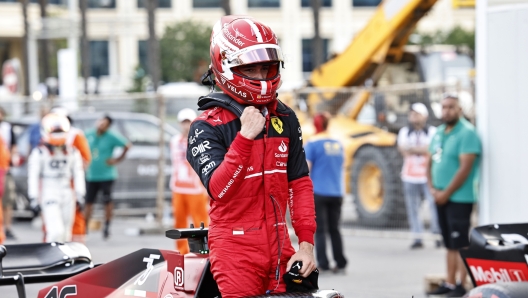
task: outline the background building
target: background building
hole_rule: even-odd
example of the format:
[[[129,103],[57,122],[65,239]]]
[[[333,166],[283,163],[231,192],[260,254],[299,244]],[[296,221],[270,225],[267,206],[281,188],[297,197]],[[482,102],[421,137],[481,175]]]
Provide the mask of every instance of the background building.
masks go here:
[[[105,93],[121,92],[131,87],[135,67],[141,64],[146,64],[148,31],[147,24],[147,16],[143,0],[89,0],[87,17],[92,76],[100,77],[100,92]],[[248,14],[271,26],[277,34],[287,59],[283,75],[286,82],[295,84],[303,81],[312,69],[311,56],[311,40],[313,36],[313,16],[309,0],[231,0],[232,14]],[[344,50],[354,36],[369,20],[380,0],[321,0],[320,30],[324,43],[326,57]],[[166,26],[176,22],[191,19],[212,26],[224,13],[219,0],[159,0],[159,8],[157,12],[157,34],[161,37]],[[31,0],[28,10],[28,18],[33,38],[45,35],[66,38],[72,34],[78,34],[79,14],[78,10],[68,11],[68,1],[78,6],[78,0],[49,0],[48,14],[53,20],[48,20],[46,33],[43,34],[39,7],[36,0]],[[434,32],[438,30],[448,30],[458,25],[468,30],[474,30],[474,9],[458,5],[475,1],[459,0],[439,0],[430,13],[418,24],[418,32]],[[0,0],[0,63],[10,58],[17,57],[22,61],[23,20],[20,2],[16,0]],[[31,92],[36,88],[36,81],[41,82],[45,79],[35,73],[39,67],[30,67]],[[30,43],[30,60],[37,61],[36,43]]]
[[[528,163],[525,152],[528,141],[524,128],[528,124],[526,114],[528,110],[528,103],[526,99],[528,76],[528,59],[526,54],[528,50],[528,0],[484,0],[479,2],[478,10],[477,61],[477,81],[478,115],[477,128],[483,144],[483,156],[480,185],[479,224],[526,222],[525,211],[528,207],[524,186]]]

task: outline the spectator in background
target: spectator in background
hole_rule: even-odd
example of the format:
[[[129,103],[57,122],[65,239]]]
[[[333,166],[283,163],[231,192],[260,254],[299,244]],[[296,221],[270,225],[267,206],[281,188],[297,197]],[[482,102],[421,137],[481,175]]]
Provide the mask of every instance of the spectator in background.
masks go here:
[[[470,218],[474,202],[476,202],[476,194],[474,190],[478,175],[479,158],[481,154],[481,143],[473,125],[462,117],[462,111],[457,97],[453,95],[447,95],[442,101],[442,119],[445,123],[439,127],[431,142],[429,149],[430,155],[427,169],[429,187],[437,205],[438,213],[438,219],[445,246],[447,250],[447,277],[445,282],[436,290],[428,294],[436,295],[444,294],[448,297],[460,297],[467,293],[463,285],[466,279],[467,273],[459,254],[459,250],[469,245]]]
[[[14,240],[15,238],[11,228],[12,220],[13,207],[16,197],[16,187],[12,176],[8,171],[4,180],[4,194],[2,204],[4,217],[5,233],[6,239]],[[12,126],[9,122],[5,121],[6,111],[0,107],[0,136],[3,139],[5,148],[8,150],[11,156],[10,164],[14,166],[18,166],[20,160],[18,154],[15,134],[14,134]]]
[[[330,114],[321,114],[314,115],[314,126],[317,133],[305,145],[306,158],[310,169],[310,176],[313,182],[317,227],[315,235],[315,247],[318,266],[321,273],[328,272],[330,268],[329,262],[326,253],[326,244],[327,232],[331,240],[333,256],[337,266],[331,270],[335,273],[345,273],[345,269],[347,262],[343,252],[343,246],[339,226],[344,187],[343,182],[344,152],[342,144],[328,135],[327,130]]]
[[[9,169],[10,159],[10,153],[5,144],[2,137],[0,135],[0,199],[1,201],[4,195],[4,182],[6,174]],[[2,244],[6,238],[3,226],[4,226],[3,221],[3,209],[0,203],[0,244]]]
[[[86,222],[88,225],[93,208],[93,203],[95,202],[98,192],[101,190],[103,194],[103,203],[105,206],[105,220],[103,232],[103,239],[109,238],[109,230],[110,222],[112,217],[113,205],[111,193],[114,182],[118,177],[118,173],[115,165],[124,159],[128,150],[132,144],[123,136],[109,129],[113,121],[109,116],[105,116],[97,121],[96,128],[86,132],[86,137],[90,147],[92,160],[86,172],[86,181],[87,190],[86,197],[85,216]],[[120,147],[124,149],[118,158],[112,158],[114,149]]]
[[[422,237],[423,225],[419,217],[419,210],[422,199],[425,199],[431,210],[431,231],[436,234],[440,233],[437,220],[437,212],[434,199],[429,191],[427,183],[427,169],[426,169],[429,144],[436,131],[435,127],[427,125],[428,111],[426,106],[421,103],[415,103],[411,105],[408,117],[409,125],[400,130],[398,136],[398,148],[404,159],[401,177],[403,184],[407,214],[409,225],[414,237],[414,241],[411,246],[411,249],[423,248]],[[441,245],[440,240],[437,240],[437,248]]]
[[[189,163],[186,158],[188,139],[192,143],[195,137],[201,133],[197,129],[189,138],[189,131],[191,123],[197,116],[193,109],[185,108],[178,113],[177,118],[180,123],[181,135],[176,135],[171,139],[170,146],[172,165],[172,174],[170,184],[173,195],[172,196],[173,212],[175,219],[175,228],[188,228],[188,217],[190,216],[195,226],[198,227],[202,221],[208,227],[209,219],[207,209],[208,197],[206,191],[199,178]],[[189,248],[187,240],[176,240],[177,249],[181,254],[185,254],[189,252]],[[202,163],[206,162],[211,158],[206,152],[200,156]]]
[[[71,126],[66,139],[66,146],[73,147],[78,150],[82,158],[83,168],[86,169],[91,161],[91,157],[90,148],[87,140],[82,130],[75,127]],[[79,204],[76,209],[72,232],[72,241],[84,243],[85,242],[86,226],[86,222],[83,211]],[[71,125],[73,125],[73,121],[69,115],[69,111],[63,107],[54,107],[50,112],[65,116]]]
[[[31,152],[31,150],[39,145],[41,140],[41,119],[49,113],[49,108],[45,106],[41,106],[40,111],[40,118],[38,122],[34,124],[31,125],[29,129],[29,136],[30,148],[29,152]]]
[[[45,230],[45,242],[72,242],[72,229],[76,206],[84,205],[85,187],[84,174],[81,155],[76,149],[66,145],[66,141],[70,127],[69,120],[63,115],[50,113],[42,119],[42,143],[32,150],[28,162],[28,195],[32,209],[37,215],[41,209]]]

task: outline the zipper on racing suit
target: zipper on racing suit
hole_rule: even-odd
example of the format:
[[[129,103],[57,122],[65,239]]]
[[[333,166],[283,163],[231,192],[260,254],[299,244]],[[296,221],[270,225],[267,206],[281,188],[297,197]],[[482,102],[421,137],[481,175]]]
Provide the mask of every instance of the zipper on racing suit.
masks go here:
[[[270,197],[272,201],[275,218],[275,225],[277,238],[278,254],[277,266],[275,272],[275,277],[278,282],[280,275],[280,262],[282,251],[282,245],[280,242],[279,223],[277,213],[275,206],[276,204],[279,208],[279,213],[280,211],[280,207],[275,199],[271,193]],[[281,212],[281,216],[282,218],[282,214]]]
[[[275,278],[277,282],[275,289],[279,286],[280,271],[280,260],[282,252],[282,248],[280,242],[279,223],[278,219],[277,212],[275,205],[278,204],[272,194],[269,194],[273,208],[275,217],[275,224],[277,239],[278,252],[278,256],[277,263],[275,271]],[[264,161],[266,154],[267,142],[268,138],[267,137],[267,133],[269,128],[270,116],[269,109],[265,117],[266,121],[263,129],[264,135],[263,133],[264,142]],[[266,183],[266,177],[265,173],[266,165],[265,160],[263,163],[262,173],[264,188],[265,192],[267,190]],[[267,292],[267,294],[272,291]]]

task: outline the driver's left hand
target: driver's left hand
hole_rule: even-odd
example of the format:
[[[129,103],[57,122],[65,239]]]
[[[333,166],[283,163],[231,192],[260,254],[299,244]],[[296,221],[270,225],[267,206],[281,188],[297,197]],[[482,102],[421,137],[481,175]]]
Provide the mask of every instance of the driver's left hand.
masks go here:
[[[302,261],[302,267],[298,272],[305,278],[309,276],[316,268],[315,260],[313,250],[313,245],[307,242],[301,242],[299,251],[298,251],[292,256],[288,262],[287,266],[286,271],[289,271],[292,265],[296,261]]]

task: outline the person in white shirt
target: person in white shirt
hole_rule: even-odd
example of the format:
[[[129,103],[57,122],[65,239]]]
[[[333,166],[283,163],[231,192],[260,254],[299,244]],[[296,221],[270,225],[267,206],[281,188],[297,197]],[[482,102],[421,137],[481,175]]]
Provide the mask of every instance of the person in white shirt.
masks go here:
[[[436,207],[432,196],[429,191],[427,184],[426,167],[427,156],[429,144],[436,131],[435,127],[427,125],[428,111],[427,107],[421,103],[415,103],[411,105],[408,117],[409,125],[400,129],[397,142],[399,150],[404,158],[404,162],[401,174],[403,184],[408,221],[411,231],[414,235],[414,241],[411,246],[411,249],[423,248],[422,238],[423,228],[423,224],[419,216],[419,207],[423,198],[430,207],[431,219],[430,225],[432,233],[439,234],[439,230]],[[435,246],[439,247],[441,243],[438,239]]]
[[[65,116],[51,113],[42,118],[42,144],[33,149],[28,160],[28,195],[32,209],[36,214],[41,210],[46,231],[45,242],[67,242],[72,241],[72,230],[76,205],[82,207],[86,190],[85,185],[85,179],[82,159],[78,150],[65,144],[71,125]],[[71,183],[73,178],[73,188]]]

